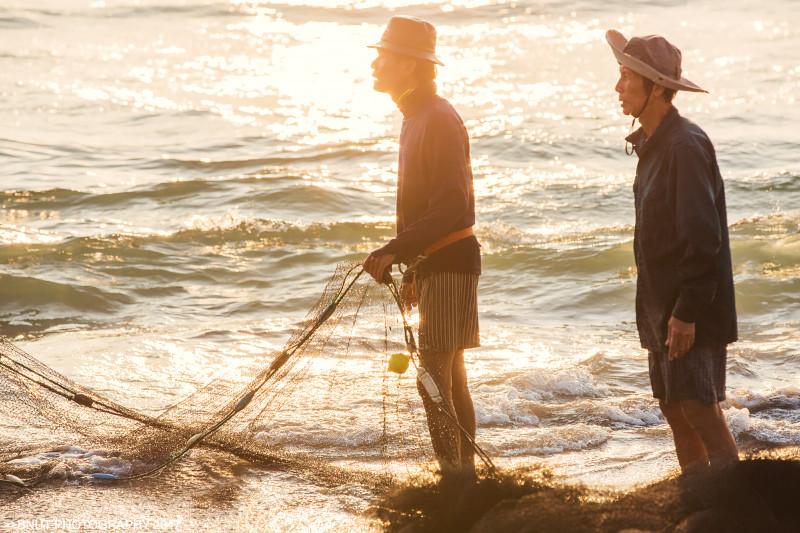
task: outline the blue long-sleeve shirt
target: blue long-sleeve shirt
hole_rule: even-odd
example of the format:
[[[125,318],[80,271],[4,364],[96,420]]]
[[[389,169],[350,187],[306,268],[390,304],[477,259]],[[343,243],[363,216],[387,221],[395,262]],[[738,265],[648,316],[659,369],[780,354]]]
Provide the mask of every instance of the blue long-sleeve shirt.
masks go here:
[[[381,249],[381,253],[395,253],[398,261],[408,263],[422,253],[426,248],[448,234],[475,225],[475,205],[468,134],[461,118],[449,102],[435,93],[435,86],[418,88],[399,103],[404,116],[400,138],[397,197],[397,236]],[[436,252],[420,265],[418,273],[441,272],[481,273],[479,244],[474,236],[459,241]]]
[[[668,321],[671,316],[696,324],[696,343],[700,345],[723,345],[737,340],[737,322],[724,186],[717,162],[714,147],[704,131],[672,108],[648,140],[641,128],[628,137],[639,157],[634,188],[636,218],[634,249],[638,274],[636,300],[637,325],[642,346],[652,351],[664,352]]]

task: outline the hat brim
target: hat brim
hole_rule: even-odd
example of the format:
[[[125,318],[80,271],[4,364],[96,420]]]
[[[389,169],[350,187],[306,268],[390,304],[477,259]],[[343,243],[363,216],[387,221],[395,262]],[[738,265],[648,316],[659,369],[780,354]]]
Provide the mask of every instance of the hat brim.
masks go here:
[[[708,93],[708,91],[700,87],[686,78],[675,79],[665,75],[639,59],[624,52],[624,49],[629,41],[619,32],[613,29],[606,32],[606,39],[612,50],[618,62],[657,84],[665,87],[669,89],[696,92],[701,92]]]
[[[425,60],[430,61],[440,66],[444,66],[444,64],[435,54],[421,51],[399,45],[383,40],[382,40],[377,43],[372,45],[368,45],[368,48],[382,49],[399,54]]]

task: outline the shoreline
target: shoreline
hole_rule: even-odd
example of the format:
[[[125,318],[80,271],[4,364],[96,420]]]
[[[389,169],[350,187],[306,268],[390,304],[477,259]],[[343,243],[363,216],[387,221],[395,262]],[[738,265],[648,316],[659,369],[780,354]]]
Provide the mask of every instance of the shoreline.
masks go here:
[[[687,477],[674,474],[624,492],[568,483],[548,470],[519,470],[503,474],[499,479],[483,479],[468,485],[447,482],[410,484],[388,493],[369,513],[382,522],[389,532],[468,531],[476,533],[534,531],[606,532],[637,531],[713,532],[718,531],[796,531],[800,524],[800,510],[793,502],[800,491],[800,447],[793,446],[748,453],[735,465],[706,475]]]

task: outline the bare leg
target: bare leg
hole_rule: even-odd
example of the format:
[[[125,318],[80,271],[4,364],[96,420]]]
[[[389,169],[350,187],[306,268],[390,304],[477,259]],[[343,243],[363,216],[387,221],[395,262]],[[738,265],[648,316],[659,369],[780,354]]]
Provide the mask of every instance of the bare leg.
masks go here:
[[[712,467],[724,466],[739,460],[735,441],[728,427],[723,413],[718,403],[707,404],[694,400],[685,400],[680,402],[685,418],[702,440]]]
[[[443,475],[457,473],[460,469],[461,456],[460,451],[460,439],[457,427],[447,415],[441,412],[438,406],[430,400],[423,386],[418,381],[418,389],[423,401],[426,412],[428,425],[434,451],[438,461]],[[452,393],[452,366],[455,352],[421,352],[420,357],[422,365],[434,379],[438,387],[443,400],[443,407],[455,417]]]
[[[476,423],[474,407],[468,386],[466,370],[464,362],[464,351],[459,349],[455,354],[452,366],[452,391],[454,408],[459,423],[474,441],[476,431]],[[461,456],[460,465],[464,474],[474,475],[475,467],[475,451],[470,441],[459,431]]]
[[[678,460],[683,474],[702,472],[708,468],[709,460],[705,446],[700,436],[686,418],[682,409],[681,402],[677,401],[668,403],[661,401],[660,406],[661,410],[668,422],[672,431]]]

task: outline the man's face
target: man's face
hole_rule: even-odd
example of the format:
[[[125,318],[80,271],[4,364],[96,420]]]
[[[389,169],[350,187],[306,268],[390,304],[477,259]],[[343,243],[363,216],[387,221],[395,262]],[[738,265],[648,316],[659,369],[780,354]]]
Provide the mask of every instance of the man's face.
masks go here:
[[[645,78],[628,68],[620,65],[620,77],[615,87],[616,91],[619,95],[623,114],[630,115],[638,114],[642,109],[647,99],[647,94],[644,83]]]
[[[379,92],[398,92],[399,88],[406,86],[409,78],[413,73],[415,66],[415,60],[381,49],[377,49],[378,55],[371,65],[373,72],[374,83],[373,84],[375,90]]]

